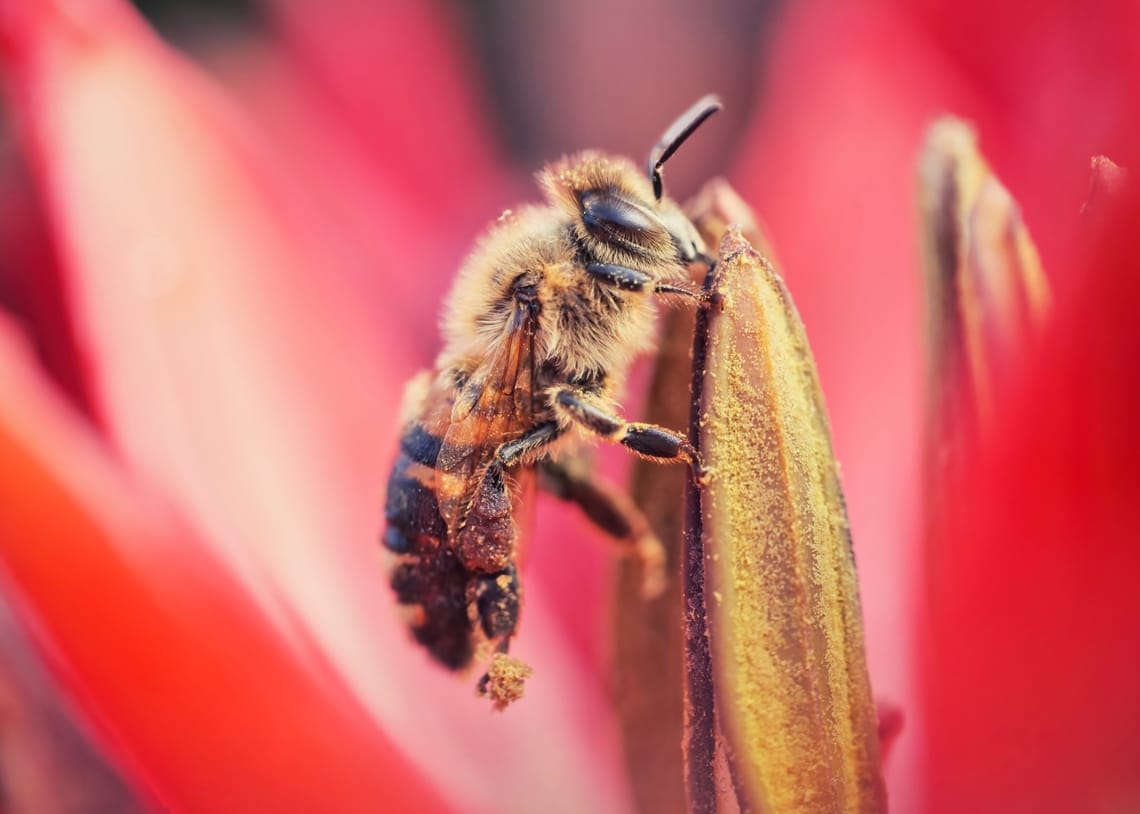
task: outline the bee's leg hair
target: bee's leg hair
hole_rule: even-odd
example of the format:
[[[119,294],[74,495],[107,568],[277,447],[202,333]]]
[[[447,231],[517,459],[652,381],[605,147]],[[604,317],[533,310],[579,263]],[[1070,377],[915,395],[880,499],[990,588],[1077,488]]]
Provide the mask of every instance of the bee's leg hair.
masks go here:
[[[500,445],[496,451],[495,458],[495,463],[503,468],[507,468],[546,446],[562,435],[563,431],[555,421],[550,421],[535,426],[518,438]]]
[[[654,278],[649,274],[640,270],[614,264],[600,263],[588,263],[585,270],[599,281],[626,291],[643,291],[652,284],[654,293],[666,295],[675,294],[699,300],[704,296],[699,290],[695,290],[679,283],[664,281],[654,282]]]
[[[566,386],[551,390],[551,406],[557,412],[583,427],[608,440],[622,444],[645,458],[659,462],[685,462],[690,464],[699,476],[698,456],[686,437],[678,432],[651,423],[629,422],[602,406],[591,393]]]
[[[512,563],[502,571],[491,574],[480,574],[474,578],[472,595],[476,614],[483,631],[489,640],[496,641],[494,650],[499,653],[507,654],[518,624],[521,601],[521,589],[516,564]],[[489,673],[484,673],[477,683],[477,692],[481,695],[486,695],[491,678]]]
[[[590,520],[617,543],[625,553],[636,556],[642,565],[642,594],[647,598],[655,598],[663,592],[666,585],[665,550],[643,514],[627,495],[614,485],[588,469],[584,460],[572,459],[564,462],[542,461],[539,466],[540,487],[559,498],[576,504]]]

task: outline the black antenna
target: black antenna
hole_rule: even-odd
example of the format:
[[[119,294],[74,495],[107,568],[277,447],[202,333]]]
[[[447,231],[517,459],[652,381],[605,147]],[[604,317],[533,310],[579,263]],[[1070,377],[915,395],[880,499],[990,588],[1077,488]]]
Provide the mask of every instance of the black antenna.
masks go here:
[[[723,106],[716,95],[710,94],[700,99],[676,120],[670,126],[650,152],[648,162],[648,172],[652,181],[655,198],[661,200],[663,189],[661,167],[705,120]]]

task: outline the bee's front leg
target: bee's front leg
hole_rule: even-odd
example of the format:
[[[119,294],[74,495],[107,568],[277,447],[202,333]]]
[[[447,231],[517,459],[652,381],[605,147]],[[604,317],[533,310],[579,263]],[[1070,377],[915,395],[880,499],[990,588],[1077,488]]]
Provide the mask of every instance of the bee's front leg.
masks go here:
[[[592,393],[569,386],[559,386],[548,392],[551,408],[559,415],[608,440],[620,443],[643,457],[662,463],[677,462],[689,463],[698,477],[701,473],[697,453],[686,437],[680,433],[658,425],[640,422],[629,422],[611,411]]]
[[[646,518],[629,497],[613,484],[601,478],[587,467],[581,459],[564,462],[543,461],[540,465],[540,486],[554,496],[577,504],[589,520],[641,562],[642,568],[642,595],[650,599],[660,596],[666,586],[666,564],[664,547],[652,531]]]
[[[704,301],[704,294],[701,290],[690,287],[681,282],[657,281],[649,274],[640,270],[615,264],[601,263],[588,263],[585,270],[596,280],[626,291],[643,291],[651,286],[654,293],[661,295],[679,295],[698,301]]]

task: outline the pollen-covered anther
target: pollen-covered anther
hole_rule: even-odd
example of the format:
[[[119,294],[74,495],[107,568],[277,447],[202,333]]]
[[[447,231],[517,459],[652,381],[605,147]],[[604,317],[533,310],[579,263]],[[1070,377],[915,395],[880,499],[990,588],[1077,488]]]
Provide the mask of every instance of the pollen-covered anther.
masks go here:
[[[704,562],[703,604],[707,620],[717,747],[713,767],[723,754],[743,810],[783,812],[885,812],[877,722],[866,663],[859,597],[846,513],[823,400],[803,326],[783,282],[769,261],[753,248],[737,229],[730,229],[722,241],[710,288],[721,295],[726,307],[707,313],[702,371],[696,379],[695,425],[707,475],[699,490],[699,536]]]

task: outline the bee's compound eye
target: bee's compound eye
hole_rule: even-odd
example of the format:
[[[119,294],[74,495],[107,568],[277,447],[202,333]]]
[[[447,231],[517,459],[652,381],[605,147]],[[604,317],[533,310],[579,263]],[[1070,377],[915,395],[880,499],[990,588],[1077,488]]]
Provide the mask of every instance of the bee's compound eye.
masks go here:
[[[607,192],[587,192],[581,196],[582,220],[590,234],[602,241],[633,249],[645,249],[661,240],[665,232],[664,226],[655,213],[622,197]]]

